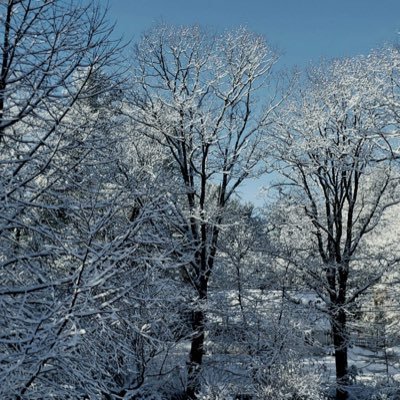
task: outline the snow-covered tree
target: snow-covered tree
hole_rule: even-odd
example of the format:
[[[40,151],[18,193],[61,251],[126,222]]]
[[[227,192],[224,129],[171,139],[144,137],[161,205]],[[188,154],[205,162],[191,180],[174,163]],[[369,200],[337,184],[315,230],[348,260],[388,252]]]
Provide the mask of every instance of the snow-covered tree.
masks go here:
[[[209,281],[216,257],[218,240],[226,206],[241,183],[247,178],[256,173],[260,158],[259,143],[261,136],[269,122],[270,107],[264,107],[255,103],[256,97],[267,84],[271,69],[277,58],[264,39],[243,29],[236,30],[213,36],[196,27],[173,27],[160,25],[145,34],[137,47],[135,63],[134,92],[131,115],[138,133],[149,137],[152,143],[160,145],[168,156],[167,160],[175,174],[170,191],[175,211],[171,220],[174,224],[175,236],[180,238],[182,254],[185,258],[185,275],[195,290],[197,299],[192,322],[193,330],[189,360],[187,394],[191,399],[199,389],[199,375],[204,353],[205,318]]]
[[[393,94],[393,70],[399,68],[391,52],[378,52],[365,57],[337,60],[312,68],[295,93],[276,117],[275,132],[270,143],[270,155],[283,179],[277,187],[285,196],[286,228],[280,233],[286,237],[282,252],[297,269],[298,276],[325,302],[331,321],[335,355],[337,386],[337,399],[347,399],[346,387],[349,383],[348,368],[348,333],[347,323],[349,308],[357,297],[380,279],[384,270],[398,261],[391,252],[373,251],[365,242],[381,224],[384,211],[400,201],[397,143],[398,132],[388,100]]]
[[[83,396],[99,392],[98,382],[85,374],[80,343],[84,335],[92,335],[85,322],[92,315],[104,312],[121,297],[121,286],[111,290],[107,283],[114,278],[123,257],[132,258],[135,250],[132,238],[141,220],[126,224],[125,228],[112,226],[127,201],[127,193],[115,184],[118,170],[114,165],[118,149],[107,131],[111,127],[104,117],[110,111],[98,104],[88,105],[89,99],[94,100],[117,89],[121,76],[115,64],[120,58],[120,43],[110,39],[111,30],[101,7],[93,3],[89,5],[61,0],[40,1],[22,0],[8,0],[0,3],[1,66],[0,81],[0,319],[1,332],[0,391],[2,398],[35,398]],[[113,78],[104,79],[113,68]]]

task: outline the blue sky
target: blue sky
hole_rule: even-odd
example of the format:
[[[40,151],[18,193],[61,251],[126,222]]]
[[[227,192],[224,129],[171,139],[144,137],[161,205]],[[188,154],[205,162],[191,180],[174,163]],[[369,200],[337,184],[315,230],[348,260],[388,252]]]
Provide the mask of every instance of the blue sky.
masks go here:
[[[371,49],[387,43],[400,42],[400,0],[254,0],[108,0],[110,21],[116,23],[116,33],[134,41],[140,38],[141,33],[158,21],[174,24],[197,24],[214,29],[225,29],[244,25],[251,30],[264,35],[271,44],[276,47],[281,55],[280,66],[303,67],[312,62],[317,62],[323,58],[327,59],[366,53]],[[262,200],[255,195],[261,183],[252,183],[243,190],[243,197],[261,205]]]
[[[270,43],[279,49],[282,54],[282,63],[290,66],[294,65],[303,66],[312,61],[318,61],[321,57],[330,58],[363,53],[386,42],[398,41],[400,26],[400,0],[248,0],[109,0],[109,15],[111,21],[116,21],[117,32],[128,38],[138,39],[143,31],[159,21],[175,24],[192,24],[197,23],[206,27],[222,29],[243,25],[266,36]]]

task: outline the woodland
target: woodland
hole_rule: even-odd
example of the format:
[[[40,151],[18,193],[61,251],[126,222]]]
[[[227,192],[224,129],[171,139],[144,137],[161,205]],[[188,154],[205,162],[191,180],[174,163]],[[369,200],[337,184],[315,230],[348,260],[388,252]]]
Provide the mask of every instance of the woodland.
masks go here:
[[[198,26],[153,25],[134,43],[117,40],[102,3],[67,0],[0,0],[0,400],[78,399],[99,400],[352,400],[400,400],[400,228],[398,222],[400,207],[400,48],[389,45],[359,56],[324,61],[290,73],[278,68],[279,54],[265,38],[244,27],[215,33]],[[242,191],[255,178],[265,182],[263,207],[243,200]]]

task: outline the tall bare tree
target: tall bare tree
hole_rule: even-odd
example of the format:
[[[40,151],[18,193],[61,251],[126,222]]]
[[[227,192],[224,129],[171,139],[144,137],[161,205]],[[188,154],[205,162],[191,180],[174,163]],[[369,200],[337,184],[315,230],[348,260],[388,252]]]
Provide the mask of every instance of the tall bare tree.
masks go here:
[[[271,155],[276,163],[276,167],[284,178],[278,186],[286,196],[287,210],[291,207],[298,215],[289,222],[289,228],[298,240],[292,240],[292,251],[290,261],[299,268],[304,281],[324,300],[331,322],[335,356],[338,400],[346,399],[349,382],[348,367],[348,355],[349,335],[347,324],[349,308],[357,297],[380,279],[383,269],[397,261],[390,255],[381,253],[376,258],[369,254],[370,250],[365,241],[382,222],[382,216],[387,209],[400,201],[397,143],[398,139],[397,127],[393,122],[388,99],[393,97],[393,68],[398,68],[393,62],[393,53],[388,52],[350,59],[338,60],[310,70],[307,79],[277,117],[274,139],[271,143]]]
[[[117,263],[116,253],[124,239],[116,235],[107,241],[107,231],[122,199],[121,192],[111,193],[113,147],[104,130],[109,128],[99,114],[88,107],[87,101],[117,88],[122,74],[115,64],[120,58],[121,43],[111,39],[112,28],[107,24],[105,12],[99,5],[65,0],[8,0],[0,2],[0,308],[0,363],[1,397],[6,398],[26,398],[65,397],[67,392],[84,397],[86,385],[84,376],[72,368],[77,355],[75,346],[84,330],[81,324],[82,310],[96,304],[95,298],[86,295],[101,292],[99,288],[112,274],[110,268]],[[104,79],[112,67],[114,78]],[[101,86],[107,80],[107,87]]]
[[[171,27],[161,25],[145,34],[136,49],[135,93],[131,115],[138,133],[148,136],[154,143],[160,144],[166,153],[176,177],[171,190],[175,210],[173,223],[184,247],[181,251],[186,257],[185,275],[195,290],[197,299],[193,311],[191,345],[188,368],[187,398],[195,398],[200,384],[200,369],[203,362],[208,284],[214,266],[221,226],[227,204],[243,181],[257,173],[261,155],[259,145],[261,137],[265,132],[273,104],[255,104],[256,97],[268,84],[268,78],[277,57],[263,38],[243,29],[227,32],[221,35],[211,35],[196,27]]]

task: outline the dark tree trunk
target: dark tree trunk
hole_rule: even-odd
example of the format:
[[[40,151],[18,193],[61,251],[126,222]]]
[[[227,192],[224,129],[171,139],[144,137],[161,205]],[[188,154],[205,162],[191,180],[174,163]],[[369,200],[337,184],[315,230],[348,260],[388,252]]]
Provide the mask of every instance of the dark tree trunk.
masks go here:
[[[207,300],[207,288],[208,284],[205,278],[200,281],[198,290],[199,294],[199,301],[198,308],[194,311],[192,320],[193,336],[191,342],[191,347],[189,356],[188,377],[188,382],[186,392],[186,398],[191,400],[197,398],[196,395],[200,390],[200,373],[203,360],[204,350],[205,328],[205,312],[204,307]]]
[[[346,316],[345,311],[340,307],[332,316],[332,333],[334,345],[335,355],[336,377],[336,400],[347,400],[348,398],[347,386],[349,385],[348,366],[348,346],[346,322]]]
[[[8,3],[6,16],[5,21],[5,27],[3,41],[3,51],[1,68],[0,75],[0,125],[2,125],[3,120],[4,116],[5,96],[5,92],[7,84],[7,77],[9,70],[10,44],[10,38],[11,20],[13,12],[14,2],[12,1]],[[0,128],[0,142],[2,141],[3,135],[3,130],[4,129]]]

